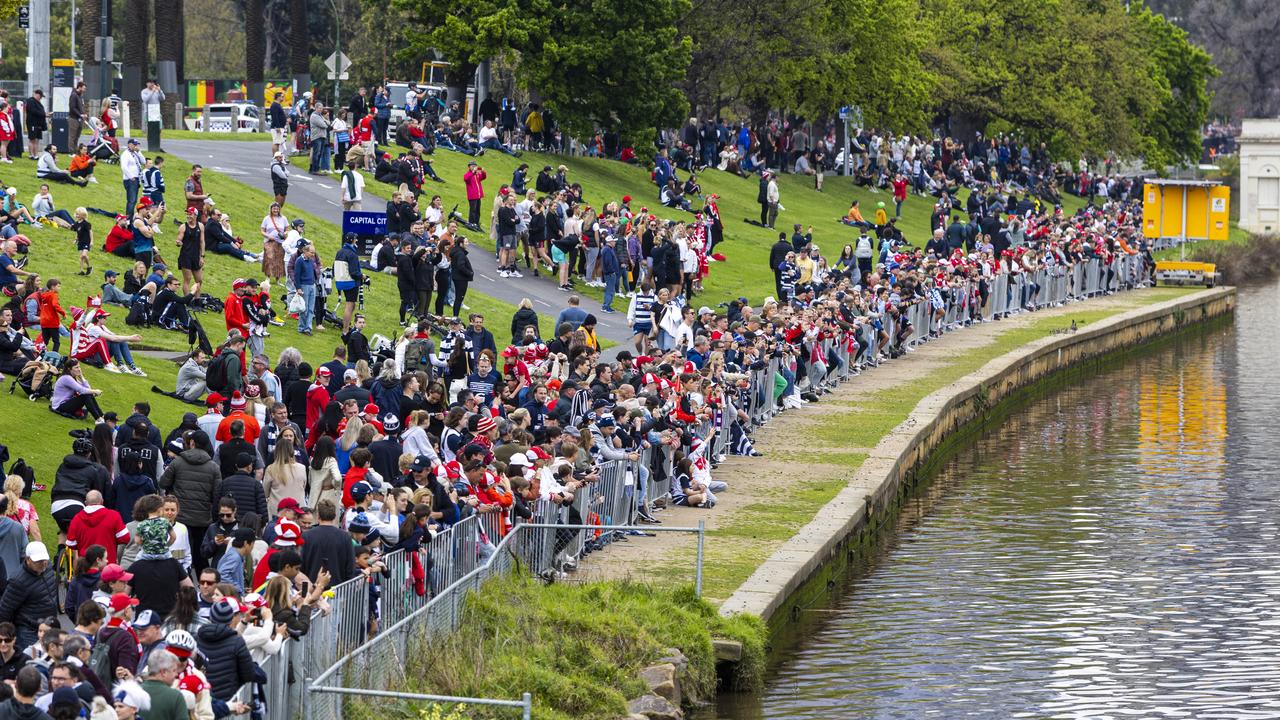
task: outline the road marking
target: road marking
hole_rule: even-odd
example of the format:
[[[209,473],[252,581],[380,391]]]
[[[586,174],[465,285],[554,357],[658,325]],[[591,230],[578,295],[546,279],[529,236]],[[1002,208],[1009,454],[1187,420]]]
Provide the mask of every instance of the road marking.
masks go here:
[[[333,189],[335,186],[328,185],[324,183],[317,181],[317,186],[324,189]]]
[[[482,273],[479,275],[485,280],[491,282],[496,282],[494,279]]]
[[[534,298],[534,302],[538,303],[549,308],[554,307],[553,305],[547,302],[537,298]]]
[[[212,166],[211,170],[212,169],[219,172],[230,175],[247,175],[248,173],[244,171],[240,170],[230,169],[219,166]]]
[[[328,203],[335,206],[339,206],[339,203],[335,202],[331,200],[327,200]]]

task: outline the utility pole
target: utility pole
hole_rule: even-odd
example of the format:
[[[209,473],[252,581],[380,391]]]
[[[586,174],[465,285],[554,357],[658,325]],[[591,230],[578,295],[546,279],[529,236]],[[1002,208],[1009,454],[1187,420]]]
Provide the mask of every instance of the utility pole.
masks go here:
[[[27,92],[29,97],[36,87],[43,88],[46,98],[51,98],[50,85],[51,72],[50,65],[50,0],[30,0],[30,36],[28,62],[28,81]]]

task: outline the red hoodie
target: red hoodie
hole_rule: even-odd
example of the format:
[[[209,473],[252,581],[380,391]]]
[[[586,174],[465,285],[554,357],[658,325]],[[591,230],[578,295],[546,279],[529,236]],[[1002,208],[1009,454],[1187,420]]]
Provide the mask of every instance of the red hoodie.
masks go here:
[[[66,547],[75,549],[77,556],[82,556],[91,545],[100,545],[106,549],[106,556],[109,563],[117,563],[117,544],[128,544],[131,538],[128,529],[117,511],[101,505],[84,506],[82,511],[73,517],[67,532]]]
[[[331,399],[326,385],[313,382],[309,387],[306,394],[306,428],[309,430],[313,428]],[[306,447],[310,449],[315,442],[309,442]]]
[[[352,465],[344,476],[343,485],[342,504],[344,508],[349,508],[353,507],[357,504],[349,493],[353,485],[366,479],[369,469],[366,467],[359,467]]]

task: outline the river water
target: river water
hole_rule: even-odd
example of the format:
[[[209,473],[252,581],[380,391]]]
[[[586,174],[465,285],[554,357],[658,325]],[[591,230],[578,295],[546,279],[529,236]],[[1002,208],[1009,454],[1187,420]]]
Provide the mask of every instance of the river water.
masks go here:
[[[1182,336],[1076,383],[1028,401],[948,460],[904,508],[896,527],[862,560],[829,606],[811,608],[768,670],[766,691],[758,696],[728,696],[696,717],[740,720],[868,718],[1280,718],[1280,434],[1280,284],[1241,293],[1236,320]]]

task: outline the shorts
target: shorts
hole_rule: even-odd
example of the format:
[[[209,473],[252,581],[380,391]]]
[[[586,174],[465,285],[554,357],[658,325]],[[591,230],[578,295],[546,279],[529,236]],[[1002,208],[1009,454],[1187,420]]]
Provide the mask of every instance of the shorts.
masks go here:
[[[498,244],[499,249],[508,250],[514,250],[518,244],[516,235],[501,235]]]
[[[91,250],[91,242],[87,242],[77,241],[76,246],[77,251],[82,252],[86,252]]]
[[[52,514],[60,532],[66,533],[74,517],[82,511],[84,506],[80,504],[71,504]]]
[[[650,333],[653,328],[652,323],[635,323],[632,327],[634,334],[646,335]]]
[[[286,129],[282,128],[273,128],[271,131],[272,144],[282,144],[286,142]]]
[[[359,290],[359,286],[341,290],[342,296],[346,302],[355,302],[358,300]]]
[[[29,130],[27,136],[29,140],[41,140],[43,136],[44,131]]]

